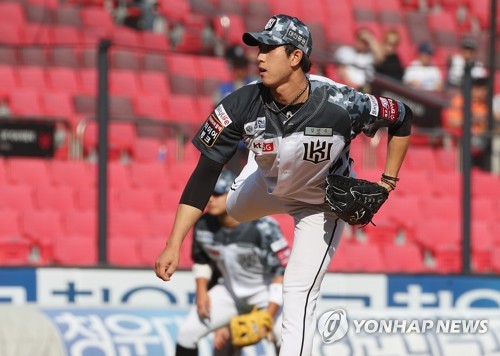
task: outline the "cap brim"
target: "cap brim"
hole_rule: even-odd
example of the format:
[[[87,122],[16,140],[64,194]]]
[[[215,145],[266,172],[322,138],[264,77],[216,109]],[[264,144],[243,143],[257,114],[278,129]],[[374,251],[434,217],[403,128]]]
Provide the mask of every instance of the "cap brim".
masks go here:
[[[247,32],[243,34],[242,39],[245,44],[249,46],[257,46],[262,43],[265,44],[276,45],[283,44],[286,42],[280,41],[279,41],[274,37],[266,33],[258,32]],[[283,43],[278,43],[281,42]]]

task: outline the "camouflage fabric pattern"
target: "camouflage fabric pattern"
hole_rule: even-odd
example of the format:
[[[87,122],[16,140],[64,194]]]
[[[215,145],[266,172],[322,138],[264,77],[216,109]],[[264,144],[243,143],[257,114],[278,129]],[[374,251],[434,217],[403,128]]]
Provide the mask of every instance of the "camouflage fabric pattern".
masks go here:
[[[257,46],[261,43],[271,45],[276,45],[291,44],[304,52],[308,56],[310,56],[312,49],[312,37],[308,28],[305,24],[295,17],[291,17],[287,15],[279,14],[272,17],[267,23],[263,31],[261,32],[248,32],[244,33],[243,38],[244,43],[250,46]]]

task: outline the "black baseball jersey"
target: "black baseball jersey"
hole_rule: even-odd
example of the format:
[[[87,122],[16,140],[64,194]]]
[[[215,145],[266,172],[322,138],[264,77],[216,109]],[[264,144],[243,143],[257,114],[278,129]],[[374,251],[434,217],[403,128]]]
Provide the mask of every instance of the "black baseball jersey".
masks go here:
[[[261,218],[254,221],[241,223],[233,228],[222,227],[217,217],[209,214],[205,214],[195,223],[192,251],[192,260],[198,264],[214,264],[221,274],[227,287],[237,296],[241,298],[252,296],[267,288],[274,277],[283,275],[290,252],[288,244],[275,220],[268,217]]]
[[[259,80],[234,92],[223,99],[211,114],[193,139],[193,144],[205,155],[213,160],[224,164],[230,159],[237,149],[241,139],[255,155],[255,160],[259,167],[258,171],[266,182],[268,193],[280,198],[315,204],[324,204],[325,177],[332,173],[347,176],[354,176],[349,150],[351,141],[361,132],[371,137],[382,127],[397,128],[405,121],[406,109],[402,102],[393,99],[365,94],[321,76],[307,75],[310,85],[309,99],[291,116],[284,110],[280,113],[268,89]]]

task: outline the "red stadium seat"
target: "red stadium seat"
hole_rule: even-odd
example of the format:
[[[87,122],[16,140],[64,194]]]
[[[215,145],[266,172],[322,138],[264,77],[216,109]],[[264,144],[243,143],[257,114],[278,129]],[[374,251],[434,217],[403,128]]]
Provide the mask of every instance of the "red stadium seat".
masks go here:
[[[491,255],[491,259],[492,263],[491,265],[494,272],[500,273],[500,247],[497,246],[492,249]]]
[[[44,187],[48,185],[50,181],[49,179],[48,164],[46,160],[33,158],[10,158],[6,163],[6,179],[12,184],[21,185],[25,184],[34,187]]]
[[[95,101],[95,97],[94,96],[97,92],[97,84],[98,86],[97,77],[97,71],[93,68],[83,68],[78,71],[80,83],[81,83],[81,87],[82,93],[88,94],[92,96],[91,98]],[[93,108],[92,113],[93,115],[95,112],[95,108]]]
[[[53,11],[55,24],[60,25],[69,26],[73,26],[79,28],[83,27],[83,22],[80,13],[80,8],[75,6],[64,6],[58,5]]]
[[[123,26],[114,26],[112,33],[112,39],[115,45],[120,46],[124,46],[136,48],[141,46],[141,39],[140,32],[134,30]]]
[[[421,273],[427,270],[423,262],[423,255],[418,246],[411,244],[407,244],[403,245],[387,245],[382,247],[382,252],[386,271],[390,273]]]
[[[168,75],[168,70],[165,55],[156,53],[145,52],[143,56],[142,68],[144,71],[161,72],[164,79],[167,73]]]
[[[137,115],[142,117],[163,120],[167,120],[169,115],[168,113],[167,102],[164,95],[160,94],[150,94],[144,95],[139,95],[134,98],[134,110]]]
[[[163,237],[151,238],[144,238],[139,241],[139,254],[141,259],[142,265],[148,266],[149,265],[153,265],[155,260],[159,253],[165,246],[166,240],[164,236]]]
[[[167,186],[166,188],[158,192],[159,204],[160,209],[162,212],[175,212],[181,196],[182,194],[182,189],[178,189]]]
[[[133,212],[150,213],[158,209],[159,204],[155,190],[148,188],[130,188],[117,190],[114,192],[113,197],[114,206],[111,207],[121,212]]]
[[[20,86],[24,88],[31,89],[41,92],[46,90],[47,86],[45,73],[44,69],[40,67],[30,66],[25,66],[17,68],[17,74]]]
[[[428,218],[439,217],[444,220],[453,221],[459,221],[461,216],[461,202],[458,196],[442,196],[444,197],[429,196],[422,200],[423,214],[424,218]]]
[[[433,196],[442,197],[456,197],[461,195],[462,187],[462,175],[457,171],[440,171],[439,169],[433,172],[432,182],[431,189]]]
[[[45,67],[49,65],[48,53],[46,48],[40,47],[26,47],[22,48],[19,48],[18,51],[20,62],[19,64],[26,66],[36,66]]]
[[[31,23],[27,23],[24,27],[22,32],[23,34],[23,43],[27,45],[44,45],[49,46],[53,44],[53,34],[50,25],[46,24]]]
[[[399,175],[400,179],[397,185],[397,190],[399,194],[407,196],[415,195],[420,196],[428,195],[429,188],[432,184],[428,171],[420,169],[416,170],[402,169]]]
[[[139,71],[141,68],[141,61],[139,53],[129,50],[116,49],[111,51],[110,58],[111,69],[118,69],[134,71]]]
[[[380,251],[377,246],[366,244],[357,244],[341,243],[329,267],[328,266],[329,271],[344,272],[381,272],[385,271],[384,262]]]
[[[126,154],[130,156],[134,146],[134,143],[137,137],[137,133],[133,124],[122,122],[113,122],[109,125],[108,134],[109,156],[110,160],[117,160],[122,154]],[[89,123],[83,135],[84,151],[88,153],[96,150],[98,145],[98,134],[97,125],[94,121]]]
[[[23,7],[21,3],[11,2],[4,2],[0,4],[0,19],[2,23],[23,25],[26,21],[24,12]]]
[[[169,96],[171,91],[168,80],[167,81],[165,75],[159,72],[142,72],[138,74],[139,76],[139,80],[143,93],[148,94]]]
[[[120,163],[115,161],[116,162],[109,162],[108,167],[108,178],[110,186],[114,188],[126,188],[131,187],[130,171],[129,167]]]
[[[135,72],[130,70],[125,70],[115,69],[110,72],[110,80],[109,84],[110,91],[112,95],[138,96],[140,95],[139,81]]]
[[[175,215],[176,214],[175,210],[170,210],[172,211],[153,212],[147,215],[147,224],[148,228],[146,232],[148,237],[155,239],[160,238],[164,238],[169,235],[173,226]]]
[[[108,260],[109,264],[113,265],[124,266],[142,266],[142,261],[139,251],[139,243],[138,239],[130,238],[117,237],[113,237],[108,240]]]
[[[71,68],[61,67],[49,67],[46,72],[47,76],[47,83],[49,88],[54,91],[63,91],[69,94],[74,94],[81,90],[80,87],[81,86],[77,72],[77,71]]]
[[[76,50],[77,49],[65,47],[55,47],[50,49],[48,54],[49,60],[52,66],[66,67],[73,68],[78,68],[80,65],[80,59],[79,55]]]
[[[52,26],[51,31],[51,36],[52,44],[56,46],[58,45],[73,46],[81,45],[83,42],[83,35],[80,29],[70,26]]]
[[[82,21],[84,26],[87,31],[94,31],[102,36],[105,36],[110,34],[114,26],[114,21],[113,21],[111,13],[103,7],[82,7],[81,12]]]
[[[67,186],[58,186],[56,187],[48,185],[42,189],[36,189],[34,196],[35,205],[37,209],[46,210],[53,210],[62,212],[75,209],[75,199],[74,188]]]
[[[160,190],[165,188],[167,184],[168,179],[166,166],[165,166],[164,162],[156,161],[157,162],[145,163],[136,163],[132,164],[130,168],[131,178],[132,185],[136,188],[141,189],[149,188],[150,189]]]
[[[62,118],[67,120],[72,123],[76,126],[75,117],[74,107],[72,104],[72,99],[71,95],[66,92],[61,91],[57,92],[52,92],[46,91],[41,94],[41,99],[43,108],[46,115],[57,118]]]
[[[198,126],[207,118],[201,114],[197,105],[196,97],[190,95],[172,94],[168,99],[168,104],[170,116],[169,115],[170,119],[175,121],[193,124]]]
[[[23,211],[30,210],[34,208],[34,203],[33,188],[29,185],[10,185],[2,184],[0,187],[0,196],[2,197],[0,200],[0,208],[9,209],[20,212]]]
[[[74,210],[69,210],[62,213],[62,224],[64,232],[67,236],[74,236],[83,237],[95,242],[97,234],[97,215],[95,210],[80,211]],[[93,208],[96,209],[97,205]]]
[[[53,248],[53,260],[55,264],[69,266],[95,266],[97,262],[97,246],[96,242],[90,239],[83,237],[68,235],[55,240]]]
[[[434,256],[436,263],[435,271],[433,272],[446,274],[451,273],[456,273],[460,272],[462,267],[461,252],[461,247],[458,245],[438,244],[434,249]]]
[[[95,69],[97,65],[97,50],[94,48],[84,48],[81,52],[80,54],[81,58],[81,66],[85,68],[89,68],[95,70]]]
[[[63,236],[63,233],[61,217],[61,213],[59,212],[47,210],[43,211],[29,210],[31,211],[25,211],[21,213],[21,228],[23,235],[32,241],[44,245],[52,245],[55,239]]]
[[[33,4],[25,7],[25,15],[27,22],[31,23],[35,23],[48,25],[54,23],[54,13],[51,8],[44,5]]]
[[[141,45],[145,50],[165,52],[170,49],[170,44],[169,37],[163,34],[150,31],[144,31],[140,33],[142,36],[141,41]]]
[[[97,208],[97,189],[94,187],[80,187],[76,188],[75,195],[75,200],[76,206],[79,210],[86,211],[95,211]]]
[[[0,47],[0,65],[4,65],[13,66],[17,65],[19,61],[18,57],[18,53],[16,48],[4,47]],[[0,41],[5,42],[7,42],[2,39],[2,31],[10,31],[12,30],[2,29],[1,24],[0,26]]]
[[[27,265],[31,263],[30,259],[30,255],[33,246],[31,242],[28,240],[19,236],[14,237],[0,237],[0,260],[3,266],[23,265]]]
[[[70,161],[62,160],[52,160],[49,164],[49,172],[51,184],[58,186],[68,186],[76,188],[79,187],[90,187],[95,186],[96,180],[95,170],[93,168],[94,166],[84,161],[78,161],[74,160]]]
[[[19,216],[19,212],[13,209],[0,207],[0,221],[3,221],[0,225],[0,239],[21,237],[20,220]]]
[[[459,220],[444,220],[436,214],[435,218],[426,220],[425,223],[420,224],[415,227],[415,241],[423,247],[430,250],[435,250],[439,246],[443,247],[446,246],[458,246],[460,240],[461,230]]]
[[[0,65],[0,76],[2,79],[2,84],[0,87],[0,95],[5,95],[15,90],[15,89],[18,85],[17,80],[14,69],[13,67],[5,65]]]
[[[158,163],[159,161],[164,163],[160,155],[162,154],[161,151],[164,150],[166,155],[170,155],[170,152],[166,151],[166,147],[164,143],[159,140],[150,138],[138,138],[135,143],[132,153],[132,157],[134,161],[132,168],[139,164],[143,164]]]
[[[144,214],[140,212],[126,211],[111,211],[109,218],[109,235],[111,239],[118,238],[131,238],[139,240],[147,236],[148,226],[147,221]]]

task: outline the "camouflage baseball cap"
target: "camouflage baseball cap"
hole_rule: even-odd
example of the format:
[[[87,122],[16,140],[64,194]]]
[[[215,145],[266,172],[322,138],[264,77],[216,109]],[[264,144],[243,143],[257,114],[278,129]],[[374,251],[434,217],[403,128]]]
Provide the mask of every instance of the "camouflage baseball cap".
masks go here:
[[[235,175],[230,171],[226,169],[223,169],[216,183],[214,190],[214,194],[219,195],[225,194],[225,193],[229,192],[230,189],[235,179]]]
[[[250,46],[257,46],[261,43],[271,45],[276,45],[291,44],[304,52],[308,56],[310,56],[312,49],[312,37],[308,28],[305,24],[295,17],[291,17],[287,15],[277,14],[270,19],[262,32],[248,32],[244,33],[242,38],[244,43]]]

